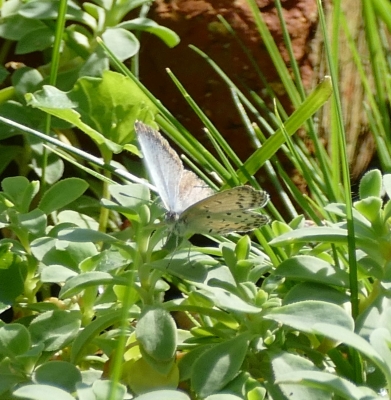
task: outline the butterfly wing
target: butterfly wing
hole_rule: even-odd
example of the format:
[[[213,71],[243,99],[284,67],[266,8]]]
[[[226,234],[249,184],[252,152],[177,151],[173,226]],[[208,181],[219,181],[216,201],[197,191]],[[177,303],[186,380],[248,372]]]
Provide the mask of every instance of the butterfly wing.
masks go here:
[[[251,210],[261,208],[265,206],[270,198],[267,192],[255,190],[252,186],[241,186],[233,188],[215,194],[205,199],[200,201],[196,204],[193,205],[200,209],[209,210],[209,212],[228,212],[236,210]]]
[[[262,191],[258,191],[249,186],[241,186],[218,193],[217,193],[192,205],[182,213],[177,223],[176,229],[178,233],[183,235],[187,232],[195,233],[214,234],[219,234],[223,235],[233,232],[244,232],[252,230],[264,225],[269,221],[268,217],[250,210],[264,207],[269,199],[268,193]]]
[[[235,232],[247,232],[260,227],[268,223],[270,219],[266,216],[252,211],[246,210],[248,211],[237,211],[208,214],[199,214],[196,219],[187,220],[186,224],[182,224],[182,218],[177,222],[179,229],[178,234],[183,235],[188,232],[203,234],[220,235],[224,235]]]
[[[145,161],[145,164],[151,179],[156,187],[163,202],[167,210],[169,210],[171,217],[181,213],[193,204],[214,193],[197,175],[190,171],[184,169],[183,164],[177,153],[172,149],[167,141],[161,136],[159,132],[136,120],[135,128]]]
[[[180,182],[184,170],[182,162],[176,152],[170,146],[166,140],[161,136],[159,132],[136,120],[135,129],[137,136],[144,158],[144,163],[150,178],[156,187],[164,205],[167,210],[174,211],[177,204]]]
[[[204,181],[200,179],[197,175],[190,171],[184,169],[182,176],[179,187],[179,194],[178,198],[179,212],[182,212],[188,208],[195,203],[208,197],[214,194],[214,192],[211,188],[206,185]]]

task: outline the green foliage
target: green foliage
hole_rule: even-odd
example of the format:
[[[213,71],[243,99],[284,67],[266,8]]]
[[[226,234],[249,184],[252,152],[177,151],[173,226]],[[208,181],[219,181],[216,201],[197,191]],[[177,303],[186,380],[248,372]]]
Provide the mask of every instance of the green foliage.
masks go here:
[[[41,399],[44,392],[65,397],[75,390],[81,396],[82,388],[78,383],[92,366],[111,359],[116,350],[120,330],[107,330],[121,323],[122,309],[115,311],[117,303],[125,294],[117,288],[124,287],[133,296],[128,318],[137,320],[136,330],[130,328],[122,379],[137,393],[143,393],[158,384],[157,388],[175,388],[180,380],[189,380],[193,391],[204,399],[219,391],[230,393],[235,398],[241,398],[240,392],[259,392],[263,386],[251,379],[277,379],[282,393],[296,393],[323,398],[325,392],[334,392],[348,398],[361,398],[369,389],[360,388],[341,376],[337,379],[330,371],[326,372],[327,353],[338,349],[337,343],[341,342],[361,352],[387,380],[390,375],[387,351],[379,350],[389,334],[381,321],[372,317],[382,303],[387,316],[387,267],[389,257],[386,242],[373,247],[379,239],[378,230],[386,231],[388,223],[384,216],[388,203],[381,209],[378,220],[371,222],[357,208],[354,214],[359,250],[362,255],[359,261],[363,297],[367,292],[367,305],[363,307],[355,333],[353,320],[345,310],[349,286],[347,270],[335,264],[327,242],[338,243],[341,252],[347,241],[346,230],[343,225],[343,205],[331,204],[328,211],[338,213],[342,220],[333,227],[300,227],[288,230],[269,244],[287,248],[296,246],[295,256],[287,259],[274,268],[260,256],[246,235],[235,243],[228,241],[213,251],[218,258],[204,257],[196,250],[179,252],[162,260],[165,251],[154,237],[162,232],[149,229],[149,221],[140,217],[150,196],[146,193],[144,200],[130,197],[133,187],[139,195],[138,185],[114,186],[116,198],[127,200],[127,207],[118,204],[118,211],[132,212],[131,242],[67,222],[64,227],[52,226],[47,237],[31,238],[31,255],[15,253],[26,264],[40,265],[40,274],[35,276],[35,294],[43,276],[63,285],[57,302],[25,304],[24,308],[37,312],[23,318],[23,324],[16,322],[0,328],[0,348],[5,376],[12,376],[2,393],[12,389],[16,383],[28,382],[28,374],[33,371],[33,386],[27,385],[15,391],[14,395]],[[41,204],[56,204],[65,206],[83,193],[77,189],[81,180],[60,181],[67,190],[48,189]],[[3,186],[4,210],[3,217],[23,209],[25,196],[12,194],[12,178],[8,178]],[[163,275],[180,278],[182,289],[187,296],[181,300],[161,302],[161,294],[169,288],[162,280]],[[198,316],[191,331],[177,331],[170,313],[174,311],[191,313]],[[375,193],[379,180],[364,178],[365,193]],[[375,266],[379,287],[375,296],[368,279],[376,275],[366,266]],[[33,224],[20,227],[20,235],[29,238],[36,229]],[[31,187],[27,180],[15,177],[15,184],[19,184],[23,195]],[[195,263],[195,254],[207,268],[201,276]],[[49,362],[48,355],[63,351],[62,360]],[[15,307],[22,299],[20,291],[8,302]],[[92,243],[104,242],[106,250],[99,254]],[[4,247],[2,260],[18,249]],[[174,352],[179,350],[185,354],[178,363]],[[104,351],[103,359],[92,355],[99,349]],[[186,262],[197,274],[186,273]],[[63,193],[69,193],[69,198],[57,203]],[[99,378],[88,390],[95,393]],[[138,243],[139,255],[135,254],[132,243]],[[17,377],[12,373],[13,367],[21,371]],[[286,353],[288,349],[296,349],[296,355]],[[74,366],[83,364],[82,374]],[[48,215],[56,211],[50,206],[47,211]],[[31,277],[26,276],[24,282],[31,284]],[[70,358],[63,350],[71,348]],[[182,270],[176,266],[176,261],[182,264]],[[297,386],[297,376],[302,384]],[[7,279],[8,285],[15,279]]]
[[[53,1],[41,0],[27,3],[19,0],[8,0],[1,7],[0,36],[11,43],[16,41],[15,54],[26,54],[39,51],[43,52],[43,65],[36,69],[26,66],[17,69],[11,76],[11,86],[0,89],[0,114],[27,126],[36,128],[47,133],[47,120],[40,110],[26,106],[25,94],[35,92],[46,84],[56,82],[56,87],[66,91],[74,88],[75,92],[69,94],[70,98],[56,88],[46,88],[46,107],[53,108],[53,101],[56,107],[68,110],[69,118],[62,118],[70,123],[65,124],[56,119],[52,120],[52,129],[69,127],[73,124],[81,129],[89,129],[88,133],[99,145],[103,141],[117,153],[121,150],[108,139],[118,139],[122,144],[129,143],[128,132],[123,129],[129,122],[120,112],[122,101],[127,105],[131,93],[137,94],[133,89],[122,86],[116,87],[123,97],[117,106],[107,99],[107,88],[99,87],[99,82],[79,80],[79,86],[74,86],[78,79],[86,76],[99,78],[109,67],[109,59],[97,42],[100,36],[111,51],[122,61],[136,55],[140,46],[139,41],[133,31],[147,31],[163,40],[169,46],[175,46],[179,41],[178,36],[172,31],[145,17],[140,17],[129,21],[121,22],[125,15],[141,6],[146,7],[150,2],[146,0],[97,1],[83,3],[83,7],[75,2],[59,0]],[[31,169],[39,176],[44,178],[49,185],[61,178],[63,171],[63,161],[54,153],[46,154],[41,142],[28,135],[23,137],[26,146],[9,147],[0,164],[0,173],[13,161],[17,161],[21,175]],[[79,119],[76,102],[86,102],[92,98],[96,101],[90,104],[93,110],[84,110],[90,114],[83,115],[84,124]],[[21,132],[1,124],[0,141],[21,134]],[[61,54],[48,52],[55,42],[56,36],[63,39]],[[105,102],[118,107],[117,121],[112,120],[116,114],[108,116],[104,107]],[[100,134],[104,132],[116,131],[115,138],[103,139]],[[92,114],[103,117],[93,123],[87,117]],[[68,22],[60,32],[56,31],[62,20]],[[86,92],[97,90],[96,95],[84,97]],[[52,70],[57,64],[59,72]],[[41,109],[48,111],[42,104]],[[121,127],[115,127],[118,123]]]

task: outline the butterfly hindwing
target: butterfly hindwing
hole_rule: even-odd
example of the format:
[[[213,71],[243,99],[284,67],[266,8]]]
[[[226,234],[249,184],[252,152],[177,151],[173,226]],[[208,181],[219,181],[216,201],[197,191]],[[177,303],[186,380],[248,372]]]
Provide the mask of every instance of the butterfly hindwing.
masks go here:
[[[234,232],[247,232],[256,229],[268,223],[269,219],[268,217],[250,210],[237,210],[230,212],[223,212],[207,213],[205,212],[197,213],[197,217],[188,219],[183,214],[178,222],[181,234],[185,234],[187,232],[191,233],[223,235]]]
[[[240,186],[238,187],[232,188],[215,194],[198,202],[197,204],[192,204],[198,208],[196,209],[201,209],[220,212],[225,212],[237,210],[251,210],[264,207],[268,203],[269,195],[265,192],[256,190],[250,186]]]
[[[178,226],[177,230],[180,232],[192,232],[212,234],[226,234],[232,232],[246,232],[257,228],[267,223],[270,218],[250,210],[265,206],[269,197],[267,193],[263,191],[258,191],[249,186],[241,186],[218,193],[217,193],[192,205],[182,213],[178,222]]]

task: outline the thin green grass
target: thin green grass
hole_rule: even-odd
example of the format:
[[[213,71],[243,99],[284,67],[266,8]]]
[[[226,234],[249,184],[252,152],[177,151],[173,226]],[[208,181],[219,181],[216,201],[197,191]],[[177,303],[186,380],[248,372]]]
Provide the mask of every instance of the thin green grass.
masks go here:
[[[61,50],[61,46],[63,38],[66,19],[67,0],[61,0],[59,3],[58,18],[55,26],[56,28],[50,67],[49,84],[53,86],[56,86],[58,71],[60,63]],[[44,192],[46,183],[45,174],[46,176],[46,170],[48,159],[48,149],[45,147],[43,150],[42,168],[41,185],[41,191]],[[51,128],[51,115],[46,113],[45,118],[45,133],[50,136]]]

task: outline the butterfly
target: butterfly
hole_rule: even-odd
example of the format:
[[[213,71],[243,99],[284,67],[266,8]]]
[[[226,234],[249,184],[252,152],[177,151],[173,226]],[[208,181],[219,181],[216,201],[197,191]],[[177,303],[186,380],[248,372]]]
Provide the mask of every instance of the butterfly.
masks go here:
[[[135,122],[135,130],[144,158],[145,166],[152,181],[156,187],[163,204],[167,211],[165,218],[166,222],[171,225],[174,233],[181,236],[191,233],[223,235],[234,232],[247,232],[269,223],[269,218],[252,210],[264,207],[269,199],[269,195],[264,191],[259,191],[249,186],[241,186],[216,193],[210,188],[193,172],[185,169],[179,156],[170,146],[167,140],[163,138],[159,132],[139,121]]]

